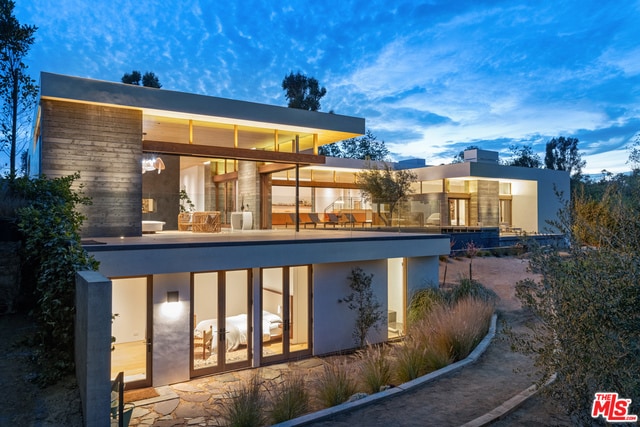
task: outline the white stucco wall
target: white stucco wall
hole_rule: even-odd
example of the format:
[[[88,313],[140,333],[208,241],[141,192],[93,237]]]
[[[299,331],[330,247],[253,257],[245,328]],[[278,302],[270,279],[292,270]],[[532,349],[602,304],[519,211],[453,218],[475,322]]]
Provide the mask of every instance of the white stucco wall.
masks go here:
[[[313,270],[314,282],[314,297],[313,302],[314,324],[313,332],[314,348],[314,354],[319,355],[356,347],[358,343],[354,342],[353,334],[356,313],[348,308],[348,303],[338,301],[350,294],[349,282],[347,278],[350,274],[353,267],[358,266],[367,274],[373,274],[372,289],[386,317],[387,305],[387,260],[375,260],[352,263],[336,263],[315,265]],[[387,336],[386,319],[381,324],[378,330],[372,329],[368,337],[369,342],[374,343],[385,341]]]
[[[411,298],[417,289],[423,289],[429,287],[437,287],[439,280],[439,256],[429,256],[427,257],[414,257],[406,259],[407,265],[407,304],[409,304]]]
[[[539,228],[538,213],[540,209],[535,209],[538,204],[538,195],[537,182],[531,181],[515,180],[511,181],[512,203],[512,227],[520,228],[526,232],[540,232]],[[549,204],[549,201],[542,201],[543,204]]]
[[[155,275],[153,279],[153,295],[152,299],[153,313],[153,339],[152,344],[153,348],[152,375],[154,386],[170,384],[189,380],[190,328],[190,273],[176,273],[171,274]],[[166,302],[166,295],[168,291],[179,291],[180,302],[170,304]]]

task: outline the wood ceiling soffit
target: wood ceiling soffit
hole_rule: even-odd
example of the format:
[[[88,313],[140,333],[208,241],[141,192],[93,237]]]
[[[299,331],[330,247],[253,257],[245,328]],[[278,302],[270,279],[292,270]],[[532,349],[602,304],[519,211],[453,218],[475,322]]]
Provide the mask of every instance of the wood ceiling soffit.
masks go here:
[[[241,148],[224,147],[192,144],[169,143],[169,142],[146,140],[143,143],[143,151],[148,152],[192,156],[196,156],[256,161],[266,161],[280,163],[315,164],[325,164],[325,156],[299,153],[279,152],[256,150]]]
[[[355,183],[342,183],[338,182],[318,181],[299,181],[299,187],[329,188],[354,189],[359,189],[360,187]],[[273,186],[279,186],[292,187],[296,186],[295,180],[273,180],[272,183]]]

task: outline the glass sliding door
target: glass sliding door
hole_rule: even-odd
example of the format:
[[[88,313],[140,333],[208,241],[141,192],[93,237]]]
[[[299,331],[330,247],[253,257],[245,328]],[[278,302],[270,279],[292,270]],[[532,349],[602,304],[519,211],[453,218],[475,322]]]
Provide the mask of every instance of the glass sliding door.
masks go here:
[[[193,323],[192,346],[192,365],[191,376],[197,376],[245,367],[249,367],[252,352],[251,327],[250,271],[246,270],[235,271],[198,273],[192,275],[192,301]]]
[[[252,338],[251,327],[252,322],[250,304],[250,278],[249,271],[245,270],[229,271],[225,274],[224,310],[225,312],[225,319],[224,334],[219,335],[222,340],[220,347],[224,351],[219,354],[224,355],[225,366],[233,365],[233,369],[243,366],[249,366],[250,358],[252,353],[251,338]]]
[[[128,389],[151,386],[151,354],[151,311],[150,307],[151,295],[151,277],[146,277],[112,279],[112,312],[114,316],[112,323],[112,335],[115,339],[111,356],[111,379],[115,378],[119,372],[124,372],[124,379]]]
[[[215,370],[219,366],[219,362],[217,349],[219,328],[218,327],[218,314],[220,310],[219,303],[219,272],[206,273],[194,274],[192,279],[193,285],[193,342],[192,346],[193,360],[193,370]]]
[[[468,199],[449,199],[449,209],[450,225],[455,226],[464,226],[468,225]]]
[[[273,316],[274,321],[270,321],[266,324],[262,322],[261,327],[262,357],[279,356],[283,354],[284,350],[283,343],[285,330],[287,329],[285,322],[289,321],[287,316],[284,311],[287,307],[285,295],[285,268],[268,268],[262,270],[262,307],[264,318],[267,314]]]
[[[269,361],[286,360],[294,355],[298,356],[311,353],[311,313],[310,309],[311,295],[310,267],[306,266],[261,269],[262,299],[261,341],[262,345],[261,355],[263,360]]]
[[[310,311],[310,267],[303,266],[289,268],[290,278],[289,286],[290,292],[289,296],[291,305],[290,309],[289,336],[289,352],[297,352],[310,350],[310,328],[311,324]]]

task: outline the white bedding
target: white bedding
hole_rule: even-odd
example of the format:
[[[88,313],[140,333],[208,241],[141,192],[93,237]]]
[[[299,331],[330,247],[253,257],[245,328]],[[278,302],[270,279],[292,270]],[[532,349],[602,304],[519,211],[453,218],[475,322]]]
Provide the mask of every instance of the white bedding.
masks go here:
[[[225,327],[226,331],[225,338],[227,350],[234,351],[241,345],[247,345],[247,314],[240,314],[233,316],[227,317]],[[263,310],[262,324],[263,336],[263,342],[269,341],[270,339],[282,336],[282,319],[277,315]],[[194,331],[194,336],[198,337],[202,336],[203,331],[213,329],[212,349],[216,349],[219,341],[218,334],[217,319],[206,319],[198,323]]]

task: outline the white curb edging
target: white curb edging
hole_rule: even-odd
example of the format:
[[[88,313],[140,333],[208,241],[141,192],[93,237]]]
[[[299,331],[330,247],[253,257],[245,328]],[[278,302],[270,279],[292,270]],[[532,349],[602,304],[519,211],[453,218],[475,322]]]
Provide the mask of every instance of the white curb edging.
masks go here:
[[[546,387],[555,381],[556,376],[555,374],[539,388],[534,384],[503,403],[489,412],[461,426],[462,427],[483,427],[505,416],[515,410],[527,400],[539,392],[541,389]]]
[[[496,333],[497,315],[493,314],[489,330],[483,339],[468,357],[464,359],[433,372],[382,392],[372,394],[364,398],[351,402],[345,403],[304,415],[300,417],[273,425],[279,427],[288,427],[301,426],[312,422],[316,422],[321,420],[352,409],[371,404],[377,401],[397,394],[402,393],[453,373],[463,368],[468,365],[476,362],[481,355],[485,352]]]

